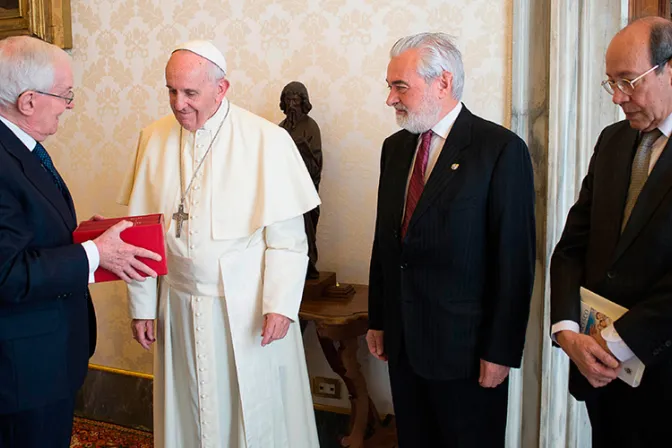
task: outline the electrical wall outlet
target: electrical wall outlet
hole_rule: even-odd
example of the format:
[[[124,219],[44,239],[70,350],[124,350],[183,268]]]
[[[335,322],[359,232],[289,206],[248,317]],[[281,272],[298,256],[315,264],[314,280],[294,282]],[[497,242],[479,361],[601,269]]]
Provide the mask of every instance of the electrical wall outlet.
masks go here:
[[[326,398],[341,399],[340,381],[336,379],[332,378],[320,377],[313,377],[312,382],[312,391],[313,395]]]

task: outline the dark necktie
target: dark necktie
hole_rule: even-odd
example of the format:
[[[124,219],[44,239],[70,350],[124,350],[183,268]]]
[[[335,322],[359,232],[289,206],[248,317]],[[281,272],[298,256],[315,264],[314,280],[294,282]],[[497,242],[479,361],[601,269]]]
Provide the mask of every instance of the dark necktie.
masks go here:
[[[62,195],[65,197],[65,192],[64,183],[61,177],[58,173],[55,167],[51,158],[43,146],[38,142],[32,152],[39,160],[45,170],[51,175],[52,179],[59,189]]]
[[[404,217],[402,224],[401,230],[402,240],[405,236],[412,216],[425,186],[425,175],[428,162],[429,152],[433,132],[429,130],[422,134],[422,140],[417,153],[408,189]]]

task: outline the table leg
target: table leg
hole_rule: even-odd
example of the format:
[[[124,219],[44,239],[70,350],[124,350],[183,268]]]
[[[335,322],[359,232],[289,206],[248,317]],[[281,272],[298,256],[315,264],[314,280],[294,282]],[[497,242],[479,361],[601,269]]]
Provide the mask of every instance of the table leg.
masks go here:
[[[357,353],[359,346],[357,335],[346,331],[342,327],[337,329],[331,328],[318,328],[318,337],[325,356],[332,370],[342,378],[348,391],[351,404],[350,433],[342,438],[340,442],[343,447],[355,448],[382,447],[391,447],[396,445],[396,437],[393,423],[383,426],[375,406],[369,395],[365,377],[361,371],[361,366],[357,359]],[[336,350],[335,343],[337,339],[341,345]],[[332,333],[350,333],[348,334],[334,334]],[[390,439],[390,429],[393,433]],[[337,336],[346,336],[341,339]],[[368,435],[370,439],[366,440]]]
[[[351,404],[350,434],[342,438],[341,443],[342,447],[363,448],[368,418],[368,392],[365,380],[361,372],[359,364],[356,359],[357,339],[348,339],[340,341],[340,346],[337,350],[333,340],[327,337],[319,336],[320,344],[332,370],[340,376],[344,382],[348,391]]]

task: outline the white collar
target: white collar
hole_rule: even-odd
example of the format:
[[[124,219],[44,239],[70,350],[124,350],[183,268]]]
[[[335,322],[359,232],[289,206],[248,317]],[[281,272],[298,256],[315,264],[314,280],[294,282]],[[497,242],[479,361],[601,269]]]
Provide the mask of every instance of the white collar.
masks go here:
[[[442,137],[444,140],[448,138],[447,137],[458,116],[462,109],[462,104],[460,100],[457,105],[436,124],[431,128],[434,133],[435,134]]]
[[[1,115],[0,116],[0,121],[6,125],[16,136],[26,147],[28,150],[32,152],[36,145],[36,140],[20,128],[18,126]]]
[[[216,132],[219,128],[223,120],[227,117],[229,110],[231,106],[228,100],[224,98],[217,110],[204,124],[200,129],[207,130],[211,132]]]
[[[665,136],[669,138],[672,133],[672,114],[671,114],[667,117],[659,124],[658,128]]]

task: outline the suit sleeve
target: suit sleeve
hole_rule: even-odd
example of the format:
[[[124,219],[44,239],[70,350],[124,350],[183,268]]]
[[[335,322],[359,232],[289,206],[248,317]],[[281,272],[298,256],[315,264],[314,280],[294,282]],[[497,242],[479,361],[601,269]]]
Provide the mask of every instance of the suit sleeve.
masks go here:
[[[561,321],[569,320],[578,323],[580,318],[580,287],[584,281],[585,259],[591,226],[591,213],[593,197],[593,182],[596,159],[602,136],[600,136],[590,162],[588,172],[583,180],[578,199],[570,209],[562,235],[554,250],[550,263],[551,313],[551,325]]]
[[[531,296],[534,281],[536,237],[535,233],[534,186],[533,171],[529,153],[526,145],[521,139],[517,138],[509,142],[501,152],[495,166],[490,186],[488,206],[488,241],[492,275],[492,282],[489,286],[490,296],[486,306],[484,327],[485,331],[483,359],[498,364],[513,367],[519,367],[521,362],[529,313]]]
[[[31,243],[34,239],[34,229],[35,223],[27,222],[18,199],[10,193],[9,188],[1,188],[0,193],[0,303],[18,303],[34,301],[66,294],[85,288],[88,283],[88,263],[86,253],[81,244],[71,244],[60,246],[37,248],[31,247]]]
[[[381,200],[381,193],[380,189],[384,168],[384,163],[386,152],[384,143],[381,153],[380,178],[379,181],[377,205],[377,212],[374,230],[374,237],[370,262],[369,281],[368,314],[369,328],[373,330],[384,330],[384,292],[383,287],[384,283],[382,269],[381,256],[379,246],[379,212]]]
[[[620,318],[614,322],[614,326],[619,335],[636,356],[648,367],[669,361],[672,357],[672,305],[672,272],[669,272],[648,291],[643,299],[633,306]]]

